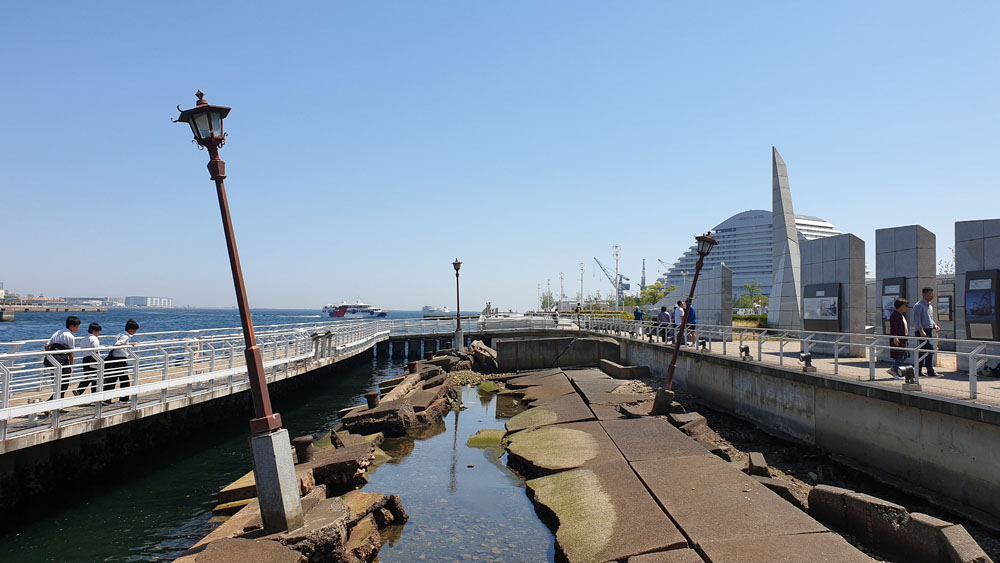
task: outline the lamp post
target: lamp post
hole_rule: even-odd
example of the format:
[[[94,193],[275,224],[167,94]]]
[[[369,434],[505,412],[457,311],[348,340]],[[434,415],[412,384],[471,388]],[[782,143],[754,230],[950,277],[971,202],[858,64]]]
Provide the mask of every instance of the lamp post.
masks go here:
[[[180,111],[180,116],[174,121],[188,123],[199,146],[208,150],[210,158],[208,169],[216,187],[245,342],[245,358],[255,416],[250,422],[253,465],[262,521],[265,531],[272,532],[295,529],[303,525],[303,515],[291,453],[291,446],[287,430],[282,428],[280,415],[272,411],[261,353],[256,341],[224,185],[225,163],[220,159],[219,148],[224,145],[226,135],[223,130],[223,122],[232,108],[209,105],[204,99],[204,95],[200,90],[196,93],[198,100],[194,108]]]
[[[459,279],[459,271],[462,264],[457,258],[452,264],[455,270],[456,282],[456,315],[457,327],[455,339],[456,341],[456,349],[460,351],[464,351],[464,340],[461,323],[460,302]]]
[[[710,232],[702,236],[696,237],[699,259],[697,263],[695,272],[686,302],[685,311],[680,324],[674,338],[674,349],[667,373],[665,384],[666,389],[670,390],[671,388],[681,341],[683,340],[695,289],[699,274],[704,264],[704,259],[708,256],[712,249],[718,242],[710,236]]]
[[[616,269],[615,272],[615,287],[616,291],[615,302],[616,310],[620,310],[621,286],[621,276],[619,273],[620,247],[619,243],[613,246]]]
[[[560,298],[557,304],[557,311],[561,311],[561,306],[564,299],[564,273],[560,271]]]
[[[582,303],[584,299],[584,276],[585,266],[584,262],[580,262],[579,268],[580,272],[580,292],[579,303],[582,308]]]

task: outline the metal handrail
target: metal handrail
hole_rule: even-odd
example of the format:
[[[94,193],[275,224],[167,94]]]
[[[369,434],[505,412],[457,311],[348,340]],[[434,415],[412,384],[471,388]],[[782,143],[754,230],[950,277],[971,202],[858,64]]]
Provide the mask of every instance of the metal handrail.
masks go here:
[[[979,368],[994,360],[1000,361],[1000,354],[986,353],[987,346],[992,345],[1000,349],[1000,343],[935,337],[905,336],[907,347],[893,347],[889,343],[890,336],[865,333],[852,333],[745,327],[698,324],[689,332],[694,332],[698,341],[704,340],[710,353],[713,342],[722,342],[725,355],[725,343],[738,338],[741,346],[748,340],[757,340],[757,361],[763,361],[763,343],[769,341],[777,341],[779,345],[778,365],[784,365],[784,348],[789,342],[799,341],[802,351],[810,351],[815,344],[823,343],[833,346],[833,374],[837,375],[844,360],[840,354],[852,346],[866,349],[869,366],[869,381],[874,380],[879,351],[905,350],[910,353],[910,360],[914,368],[915,381],[919,383],[919,362],[926,354],[925,343],[930,342],[934,347],[934,354],[968,357],[969,399],[974,400],[978,397],[977,381]],[[631,321],[614,317],[580,315],[581,329],[613,333],[619,335],[631,334],[639,338],[647,338],[675,330],[671,325],[663,326],[652,320]],[[955,350],[941,350],[940,343],[955,343]],[[972,348],[969,352],[958,352],[959,344]]]

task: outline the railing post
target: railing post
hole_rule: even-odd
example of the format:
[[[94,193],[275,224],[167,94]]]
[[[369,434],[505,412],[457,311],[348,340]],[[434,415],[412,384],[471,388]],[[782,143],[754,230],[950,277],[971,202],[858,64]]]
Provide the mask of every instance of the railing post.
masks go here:
[[[869,346],[868,357],[869,355],[869,381],[875,381],[875,365],[877,349],[877,344],[881,338],[875,338]],[[891,339],[890,342],[891,345]]]
[[[10,400],[10,387],[12,379],[12,375],[9,369],[4,362],[0,362],[0,386],[2,386],[2,392],[0,392],[0,408],[7,408]],[[7,437],[7,420],[0,420],[0,440],[5,440]]]
[[[185,341],[184,346],[185,352],[188,358],[188,376],[193,378],[194,372],[194,361],[193,348]],[[189,399],[193,393],[193,384],[190,380],[186,386],[186,395]]]

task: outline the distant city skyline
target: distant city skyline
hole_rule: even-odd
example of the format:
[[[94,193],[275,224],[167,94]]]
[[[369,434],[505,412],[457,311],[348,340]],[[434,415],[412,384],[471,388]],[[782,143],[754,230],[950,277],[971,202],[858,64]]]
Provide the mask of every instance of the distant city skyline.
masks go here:
[[[750,209],[770,209],[772,144],[785,159],[796,213],[818,216],[863,239],[872,265],[876,228],[920,223],[937,235],[938,259],[950,259],[955,221],[996,217],[992,208],[968,204],[997,191],[1000,117],[997,107],[1000,4],[962,4],[961,9],[930,2],[756,5],[734,1],[712,4],[565,2],[468,3],[444,1],[431,4],[367,4],[227,5],[221,21],[194,26],[187,11],[153,3],[18,3],[5,6],[0,45],[9,56],[0,99],[8,110],[0,143],[4,255],[0,273],[8,291],[52,295],[166,295],[179,306],[228,307],[236,304],[214,189],[188,127],[170,122],[201,88],[209,102],[234,108],[226,122],[227,189],[251,307],[312,309],[357,298],[389,310],[415,310],[424,305],[455,306],[453,259],[461,259],[462,309],[529,309],[549,278],[556,294],[561,271],[570,297],[579,290],[579,262],[585,262],[585,293],[613,291],[591,257],[613,264],[612,245],[621,244],[621,269],[637,286],[644,257],[649,281],[657,278],[657,258],[670,263],[719,220]]]

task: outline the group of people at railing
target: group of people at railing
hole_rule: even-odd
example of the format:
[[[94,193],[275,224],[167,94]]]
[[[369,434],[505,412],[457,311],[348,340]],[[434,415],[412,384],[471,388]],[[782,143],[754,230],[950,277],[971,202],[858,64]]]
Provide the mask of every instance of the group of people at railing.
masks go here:
[[[84,354],[81,360],[83,376],[76,389],[72,391],[73,395],[82,395],[89,387],[93,393],[98,391],[99,366],[102,361],[100,335],[103,329],[99,323],[94,322],[89,325],[87,335],[77,347],[75,334],[83,323],[77,316],[72,315],[66,318],[65,327],[56,331],[42,348],[47,352],[57,352],[52,354],[46,354],[42,364],[47,368],[51,368],[59,383],[58,397],[62,399],[71,382],[76,349],[84,350]],[[103,391],[113,390],[117,384],[121,388],[129,387],[131,383],[127,368],[129,353],[128,346],[136,346],[131,340],[139,329],[139,324],[133,319],[129,319],[126,323],[123,331],[117,335],[112,346],[104,359],[104,372]],[[126,397],[119,400],[126,403],[130,399]],[[57,398],[55,392],[49,400]]]

